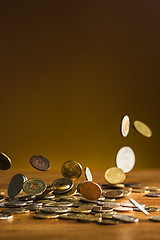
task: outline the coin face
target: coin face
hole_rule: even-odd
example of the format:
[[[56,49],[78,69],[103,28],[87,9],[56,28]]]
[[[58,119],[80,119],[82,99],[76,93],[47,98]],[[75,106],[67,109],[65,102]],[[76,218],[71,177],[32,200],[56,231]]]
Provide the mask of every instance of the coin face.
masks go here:
[[[92,175],[90,170],[87,166],[84,170],[86,179],[88,181],[93,181]]]
[[[30,160],[31,165],[36,169],[42,171],[46,171],[50,168],[50,164],[49,160],[44,157],[40,155],[35,155],[31,157]]]
[[[69,178],[73,180],[74,180],[80,177],[82,173],[82,166],[78,163],[74,161],[69,161],[65,162],[62,166],[61,170],[62,174],[65,178]]]
[[[89,182],[85,182],[81,185],[80,190],[81,195],[85,198],[89,200],[96,200],[101,196],[102,192],[102,190],[100,186],[96,183],[88,181]]]
[[[55,180],[52,185],[52,189],[54,193],[54,194],[58,195],[56,194],[62,194],[69,191],[70,190],[71,190],[74,184],[72,180],[68,178],[61,178],[56,180]]]
[[[13,176],[8,187],[8,196],[11,198],[13,198],[22,192],[23,188],[23,186],[24,182],[28,179],[22,174],[15,174],[17,175]]]
[[[110,183],[110,184],[114,184],[121,183],[125,180],[126,176],[126,175],[121,169],[116,167],[112,167],[112,168],[107,169],[105,173],[105,177],[106,181]]]
[[[133,151],[130,147],[122,147],[118,152],[116,156],[116,164],[118,168],[122,169],[124,173],[127,173],[132,170],[135,164],[135,155]]]
[[[134,127],[137,131],[137,132],[146,137],[151,137],[152,136],[152,132],[150,128],[144,123],[140,121],[134,121]]]
[[[4,153],[0,153],[0,169],[3,170],[8,170],[11,166],[11,161],[9,157],[5,154]]]
[[[30,195],[39,195],[41,194],[46,190],[47,186],[45,182],[40,179],[31,179],[27,180],[23,185],[23,188],[24,192],[25,192]]]
[[[139,219],[135,217],[129,215],[121,214],[115,214],[111,217],[114,217],[112,218],[118,220],[129,223],[134,223],[139,221]]]
[[[126,115],[125,115],[122,120],[121,123],[121,133],[123,137],[126,137],[128,135],[130,126],[130,120],[128,116]]]

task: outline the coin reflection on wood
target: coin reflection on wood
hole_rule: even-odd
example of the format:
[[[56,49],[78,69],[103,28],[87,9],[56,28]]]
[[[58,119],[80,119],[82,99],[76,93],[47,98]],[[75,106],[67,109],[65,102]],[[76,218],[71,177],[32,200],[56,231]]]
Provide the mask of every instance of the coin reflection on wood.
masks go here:
[[[102,192],[102,190],[100,186],[96,183],[88,181],[89,182],[84,182],[80,187],[80,192],[83,197],[90,200],[96,200],[101,196]]]
[[[0,169],[3,170],[8,170],[11,166],[11,160],[6,154],[2,153],[0,153]]]
[[[69,178],[73,180],[74,180],[80,177],[82,173],[82,166],[78,163],[74,161],[69,161],[65,162],[62,166],[61,170],[62,174],[65,178]]]
[[[30,160],[31,165],[36,169],[42,171],[46,171],[50,168],[50,164],[49,160],[44,157],[40,155],[35,155],[31,157]]]

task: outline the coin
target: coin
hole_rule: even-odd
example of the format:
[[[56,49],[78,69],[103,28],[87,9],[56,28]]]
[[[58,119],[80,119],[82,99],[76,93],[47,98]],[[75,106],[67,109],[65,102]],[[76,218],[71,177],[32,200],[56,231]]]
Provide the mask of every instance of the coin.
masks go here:
[[[147,137],[151,137],[152,136],[152,132],[150,128],[144,123],[140,121],[134,121],[134,127],[137,131],[138,132],[144,136]]]
[[[131,148],[126,146],[127,147],[122,147],[118,152],[116,156],[116,164],[118,168],[122,169],[124,173],[126,173],[130,172],[133,168],[135,164],[135,155],[132,149]]]
[[[107,169],[105,173],[105,177],[106,181],[110,183],[111,184],[115,184],[120,183],[124,181],[126,177],[126,175],[121,169],[116,167],[112,167],[112,168]]]
[[[18,214],[24,214],[30,212],[30,210],[22,207],[18,207],[20,208],[12,208],[4,209],[3,212],[5,213]]]
[[[57,207],[42,207],[44,208],[40,209],[40,212],[45,213],[56,213],[61,214],[62,213],[66,213],[70,210],[66,207],[61,207],[55,206]]]
[[[78,163],[74,161],[69,161],[65,162],[62,166],[61,170],[62,174],[64,177],[69,178],[73,180],[74,180],[80,177],[82,173],[82,166]]]
[[[3,170],[8,170],[11,166],[11,159],[4,153],[0,153],[0,169]]]
[[[102,184],[102,189],[122,189],[126,186],[124,184]]]
[[[113,219],[105,219],[100,218],[100,220],[99,218],[97,222],[98,224],[107,225],[116,225],[120,223],[120,222]]]
[[[6,220],[14,218],[13,217],[13,215],[11,214],[4,213],[0,212],[0,220]]]
[[[66,202],[68,201],[61,202],[63,201],[57,202],[53,201],[49,203],[47,203],[43,206],[46,207],[50,207],[54,206],[65,207],[70,207],[74,204],[71,202]]]
[[[102,190],[100,186],[96,183],[88,181],[89,182],[85,182],[81,185],[80,190],[81,195],[85,198],[89,200],[96,200],[101,196],[102,192]]]
[[[157,216],[152,216],[148,219],[152,221],[160,222],[160,215],[155,215]]]
[[[93,213],[94,212],[103,213],[103,212],[108,213],[113,211],[113,208],[106,206],[96,206],[92,208]]]
[[[87,214],[91,212],[91,209],[83,208],[83,205],[82,207],[74,208],[70,208],[69,212],[74,213],[86,213]]]
[[[79,221],[86,222],[97,222],[98,218],[97,217],[93,215],[88,215],[83,214],[79,215],[77,220]]]
[[[159,209],[155,207],[145,207],[145,210],[148,212],[155,212],[159,211]],[[134,212],[135,211],[141,212],[140,211],[138,208],[134,208]]]
[[[61,214],[59,215],[59,219],[73,220],[78,220],[78,219],[82,214],[76,213],[78,214],[72,213],[67,213],[65,214]],[[84,215],[85,214],[83,214],[83,215]]]
[[[92,175],[90,170],[87,166],[84,170],[86,179],[88,181],[93,181]]]
[[[129,223],[134,223],[139,221],[139,219],[135,217],[129,215],[121,214],[115,214],[111,217],[114,217],[112,218],[118,220]]]
[[[17,174],[13,176],[9,184],[8,189],[8,196],[11,198],[13,198],[22,192],[23,188],[23,186],[24,182],[28,179],[22,174]]]
[[[50,167],[50,163],[48,159],[40,155],[34,155],[30,158],[30,162],[33,167],[38,170],[43,171],[47,171]]]
[[[151,197],[160,197],[160,192],[150,192],[152,193],[148,193],[144,196]]]
[[[125,197],[131,194],[131,191],[127,189],[121,189],[121,192],[124,194],[120,197]]]
[[[133,189],[132,192],[135,193],[149,193],[150,191],[146,189]]]
[[[12,201],[6,202],[5,203],[6,208],[7,207],[12,207],[10,208],[14,207],[12,208],[21,207],[27,206],[25,205],[28,203],[19,201],[13,200]]]
[[[124,207],[120,206],[118,207],[114,207],[114,210],[118,212],[128,212],[133,211],[133,208],[129,207]]]
[[[62,194],[69,191],[74,185],[73,181],[71,179],[67,178],[62,178],[55,180],[52,184],[52,189],[55,195],[60,194]]]
[[[126,137],[128,135],[130,126],[130,120],[128,116],[126,115],[125,115],[122,120],[121,123],[121,133],[123,137]]]
[[[124,207],[131,207],[131,208],[135,207],[132,203],[128,202],[124,202],[126,203],[121,203],[121,206]],[[143,207],[145,207],[145,204],[141,203],[138,204],[141,205]]]
[[[24,192],[28,193],[26,194],[35,195],[39,195],[41,194],[46,190],[47,186],[45,182],[39,179],[35,178],[35,179],[33,178],[28,180],[23,184],[23,188]]]
[[[55,219],[59,217],[59,215],[54,213],[46,213],[38,212],[33,215],[34,218],[43,219]]]
[[[6,198],[2,195],[0,195],[0,202],[3,202],[5,199]]]
[[[118,198],[122,196],[123,194],[124,193],[120,190],[108,190],[104,192],[103,195],[104,196],[107,198]]]

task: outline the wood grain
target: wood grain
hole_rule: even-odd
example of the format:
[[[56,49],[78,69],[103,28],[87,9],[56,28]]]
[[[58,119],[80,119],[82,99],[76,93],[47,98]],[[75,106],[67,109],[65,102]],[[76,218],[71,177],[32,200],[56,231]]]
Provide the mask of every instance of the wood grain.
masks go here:
[[[104,239],[119,240],[123,239],[124,240],[139,240],[160,239],[160,223],[151,222],[147,219],[150,218],[142,213],[134,212],[130,214],[139,218],[140,219],[139,223],[131,224],[122,224],[114,226],[107,226],[99,225],[95,223],[81,223],[74,221],[70,220],[66,221],[66,220],[55,219],[51,220],[49,219],[45,220],[33,219],[33,213],[24,214],[20,215],[15,215],[13,221],[0,221],[0,240],[7,239],[42,239],[46,240],[47,239],[64,240],[95,239],[99,240]],[[17,173],[21,173],[25,174],[29,178],[34,177],[38,177],[46,181],[47,184],[51,184],[56,178],[61,177],[60,172],[55,172],[51,171],[45,172],[33,171],[17,170],[10,170],[6,171],[0,171],[0,190],[6,190],[10,180],[13,175]],[[141,170],[137,171],[133,171],[127,175],[126,183],[127,182],[137,181],[150,186],[160,186],[160,170]],[[153,198],[145,197],[144,194],[132,193],[130,196],[120,200],[122,202],[126,202],[130,197],[134,199],[139,202],[144,203],[148,206],[160,207],[160,198]],[[96,171],[98,172],[93,172],[94,181],[100,184],[105,183],[104,176],[104,172],[100,172]],[[76,181],[78,183],[84,180],[84,175]],[[156,213],[150,213],[149,216],[156,215],[160,215],[160,212]]]

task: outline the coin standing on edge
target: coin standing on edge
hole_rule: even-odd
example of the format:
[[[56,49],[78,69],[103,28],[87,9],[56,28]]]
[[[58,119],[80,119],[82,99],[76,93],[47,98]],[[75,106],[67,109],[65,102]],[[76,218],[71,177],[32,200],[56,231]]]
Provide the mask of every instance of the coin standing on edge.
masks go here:
[[[92,175],[90,170],[87,166],[84,170],[86,179],[88,181],[93,181]]]
[[[152,132],[150,128],[144,123],[140,121],[134,121],[134,127],[137,132],[146,137],[151,137],[152,136]]]
[[[116,156],[116,164],[118,168],[122,169],[124,173],[126,173],[130,172],[133,168],[135,164],[135,155],[133,150],[129,147],[125,146],[126,147],[122,147],[118,152]]]
[[[80,177],[82,173],[82,166],[78,163],[74,161],[69,161],[65,162],[62,166],[61,170],[62,174],[64,177],[69,178],[73,180],[74,180]]]
[[[126,115],[122,118],[121,125],[121,133],[123,137],[126,137],[128,135],[130,127],[130,120],[128,116]]]
[[[112,168],[107,169],[105,173],[105,177],[106,181],[110,183],[110,184],[114,184],[121,183],[125,180],[126,176],[126,175],[120,168],[114,167],[110,167]]]
[[[23,188],[23,185],[26,180],[28,180],[27,177],[22,174],[17,174],[13,176],[9,184],[8,189],[8,196],[11,198],[13,198],[22,192]]]
[[[83,197],[89,200],[96,200],[100,197],[102,193],[102,189],[101,188],[98,184],[93,182],[87,181],[88,182],[84,182],[80,187],[80,192]]]
[[[50,164],[49,160],[44,157],[40,155],[35,155],[31,157],[30,160],[31,165],[36,169],[42,171],[46,171],[50,168]]]
[[[3,170],[8,170],[11,166],[11,160],[6,154],[2,153],[0,153],[0,169]]]

